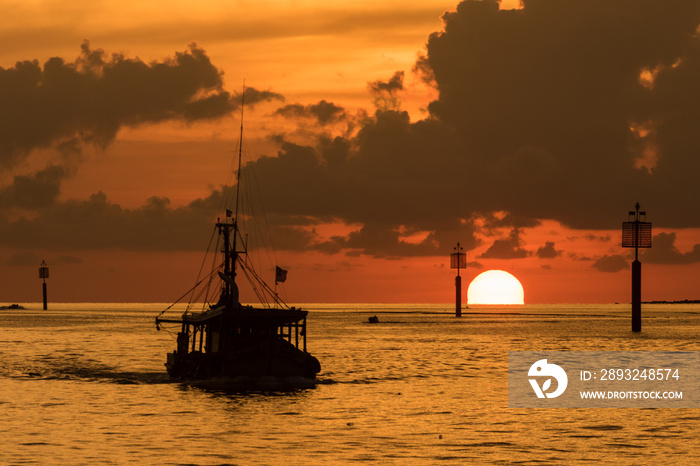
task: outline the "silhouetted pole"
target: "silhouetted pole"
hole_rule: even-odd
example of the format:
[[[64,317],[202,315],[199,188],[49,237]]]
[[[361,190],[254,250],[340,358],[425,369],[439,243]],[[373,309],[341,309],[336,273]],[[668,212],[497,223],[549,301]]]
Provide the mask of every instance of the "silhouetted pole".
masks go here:
[[[632,310],[632,331],[637,332],[641,332],[641,263],[638,258],[638,248],[651,248],[651,223],[644,221],[646,217],[646,212],[639,210],[640,206],[638,202],[635,206],[636,211],[629,211],[629,222],[623,222],[623,228],[622,247],[635,247],[635,259],[632,265],[632,294],[631,298]]]
[[[47,265],[43,259],[42,263],[39,269],[39,278],[43,279],[43,309],[47,311],[47,288],[46,279],[49,278],[49,270]]]
[[[459,274],[460,268],[466,268],[466,253],[461,252],[462,248],[458,242],[456,247],[454,248],[456,252],[451,254],[451,268],[457,268],[457,275],[455,279],[456,295],[456,317],[461,317],[461,278]]]
[[[641,332],[641,263],[639,260],[635,260],[632,264],[632,298],[631,296],[632,304],[632,330],[635,332]]]
[[[461,317],[461,278],[458,274],[455,278],[456,298],[456,307],[455,316],[457,317]]]

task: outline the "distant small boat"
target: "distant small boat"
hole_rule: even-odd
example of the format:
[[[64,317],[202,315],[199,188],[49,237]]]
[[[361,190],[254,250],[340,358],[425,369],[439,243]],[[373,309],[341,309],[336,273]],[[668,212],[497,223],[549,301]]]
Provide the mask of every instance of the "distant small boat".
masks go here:
[[[240,188],[240,174],[243,128],[241,124],[235,211],[227,210],[225,220],[215,223],[222,246],[215,254],[222,253],[223,258],[209,275],[210,279],[217,279],[218,299],[202,312],[192,312],[188,309],[178,318],[162,317],[164,310],[156,319],[156,327],[160,330],[161,324],[172,323],[179,324],[176,349],[167,355],[166,369],[172,379],[205,386],[235,385],[249,381],[276,379],[281,381],[294,379],[314,380],[321,367],[319,361],[307,351],[307,336],[306,325],[307,311],[287,306],[272,289],[256,272],[247,258],[247,246],[239,229],[238,208]],[[238,269],[242,271],[261,299],[265,295],[266,303],[258,307],[241,304],[236,279]],[[286,271],[276,266],[276,283],[286,281]],[[211,281],[205,286],[211,286]]]
[[[0,305],[0,310],[25,310],[26,308],[18,304],[9,304],[11,305],[1,306]]]

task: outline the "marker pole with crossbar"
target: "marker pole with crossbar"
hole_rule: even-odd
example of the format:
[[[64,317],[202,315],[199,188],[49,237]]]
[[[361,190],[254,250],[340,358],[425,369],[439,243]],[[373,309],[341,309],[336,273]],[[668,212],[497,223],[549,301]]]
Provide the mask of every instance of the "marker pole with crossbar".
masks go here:
[[[46,279],[49,278],[49,269],[45,261],[43,259],[41,265],[39,269],[39,276],[43,281],[42,289],[43,291],[43,310],[47,310],[47,288]]]
[[[456,306],[455,317],[461,317],[461,278],[458,271],[462,268],[466,268],[466,253],[460,251],[464,250],[463,249],[458,241],[456,248],[454,248],[455,252],[451,254],[451,268],[457,269],[457,275],[455,279],[456,297]]]
[[[629,222],[623,222],[622,241],[622,247],[635,247],[635,259],[632,263],[632,294],[631,298],[632,312],[632,332],[641,332],[641,262],[639,261],[638,248],[651,248],[651,223],[644,221],[646,217],[646,212],[639,210],[641,206],[637,202],[635,211],[629,211]]]

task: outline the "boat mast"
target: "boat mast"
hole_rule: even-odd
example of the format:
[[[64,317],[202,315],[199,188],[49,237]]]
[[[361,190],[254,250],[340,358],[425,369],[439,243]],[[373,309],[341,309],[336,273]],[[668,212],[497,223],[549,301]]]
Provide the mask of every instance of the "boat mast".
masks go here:
[[[223,285],[222,294],[219,303],[224,304],[229,308],[233,308],[239,305],[239,297],[238,288],[235,282],[236,270],[236,263],[238,255],[237,246],[240,187],[242,152],[243,126],[243,113],[244,97],[242,94],[240,136],[238,156],[238,168],[236,180],[236,191],[235,212],[231,224],[226,220],[223,222],[217,222],[216,226],[223,237],[224,271],[220,274],[223,281]],[[226,219],[230,218],[232,214],[231,210],[226,209]],[[230,237],[233,232],[233,238]]]
[[[238,162],[238,166],[236,184],[236,196],[235,213],[233,221],[234,234],[233,241],[233,254],[237,256],[236,247],[238,227],[237,229],[238,221],[240,190],[241,167],[242,155],[243,133],[243,119],[244,105],[245,83],[243,87],[243,92],[241,96],[241,118],[239,140]],[[234,257],[233,266],[233,271],[235,275],[235,260],[237,257]]]

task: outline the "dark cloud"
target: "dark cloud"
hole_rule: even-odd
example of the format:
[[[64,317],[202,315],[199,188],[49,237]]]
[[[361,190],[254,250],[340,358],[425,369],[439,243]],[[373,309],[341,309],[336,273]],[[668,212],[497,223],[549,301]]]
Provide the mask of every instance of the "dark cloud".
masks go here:
[[[508,212],[479,212],[478,215],[480,219],[480,225],[483,232],[490,235],[494,232],[506,227],[523,228],[530,228],[538,226],[542,223],[535,219],[525,217]]]
[[[232,105],[234,109],[239,109],[242,102],[247,107],[253,108],[258,104],[265,102],[278,101],[284,101],[285,99],[283,95],[272,91],[268,89],[263,91],[250,87],[246,87],[242,96],[240,93],[234,93],[234,97],[232,100]]]
[[[477,245],[476,233],[492,234],[504,227],[512,230],[509,237],[496,239],[483,257],[518,258],[529,254],[520,232],[547,218],[581,230],[616,229],[637,200],[657,228],[699,227],[700,216],[687,214],[700,210],[700,138],[696,137],[700,121],[700,3],[696,0],[524,0],[522,10],[500,11],[496,0],[467,0],[444,16],[444,30],[431,35],[415,68],[439,91],[425,119],[413,122],[401,106],[404,72],[367,84],[377,106],[374,115],[364,115],[359,126],[331,135],[328,125],[319,128],[313,143],[293,144],[280,135],[278,155],[259,158],[242,169],[255,172],[272,225],[284,234],[284,247],[389,256],[442,254],[459,240],[469,250]],[[54,58],[41,67],[35,62],[23,62],[0,72],[0,95],[11,110],[0,109],[0,156],[5,166],[14,164],[29,150],[79,136],[82,141],[110,142],[120,127],[170,119],[216,118],[239,105],[239,96],[230,97],[222,87],[221,74],[197,46],[166,61],[148,64],[118,55],[109,57],[84,45],[82,56],[71,65]],[[110,204],[103,194],[86,201],[69,201],[41,211],[35,219],[0,223],[0,239],[18,242],[37,238],[38,226],[52,226],[56,244],[80,246],[68,233],[83,227],[77,237],[87,236],[84,248],[113,243],[121,247],[175,247],[176,239],[144,240],[151,230],[166,235],[154,219],[161,217],[167,226],[209,224],[207,199],[176,210],[158,197],[139,209],[129,210]],[[343,110],[323,100],[313,105],[292,104],[277,111],[284,116],[340,124]],[[351,235],[320,240],[313,225],[336,221],[360,226]],[[617,270],[629,266],[622,256],[605,256],[595,261],[597,270]],[[37,174],[24,181],[42,185],[46,203],[52,200],[51,177]],[[246,90],[246,103],[282,98],[273,92]],[[667,259],[694,261],[695,251],[677,254],[659,238]],[[425,239],[417,244],[402,241],[402,232],[425,232]],[[193,242],[193,231],[181,231],[180,248]],[[18,201],[18,188],[7,188],[1,196]],[[546,244],[538,252],[544,256],[558,252]],[[110,226],[87,218],[92,211]],[[73,215],[81,221],[76,224],[58,218]]]
[[[81,54],[72,64],[58,57],[50,58],[42,67],[36,60],[18,62],[13,68],[0,68],[0,149],[0,167],[12,167],[33,149],[46,147],[77,136],[82,140],[104,145],[112,141],[121,127],[178,119],[189,121],[217,118],[227,114],[239,104],[223,89],[222,74],[211,62],[204,50],[193,44],[185,51],[162,61],[146,63],[137,58],[128,58],[121,54],[110,55],[99,49],[92,49],[86,40],[81,47]],[[246,90],[250,103],[279,97],[273,93]]]
[[[368,88],[370,92],[374,97],[374,103],[375,107],[381,110],[398,110],[400,107],[400,99],[398,96],[398,92],[404,89],[403,81],[405,73],[402,71],[398,71],[387,81],[377,80],[368,84]]]
[[[448,159],[437,156],[444,146],[440,126],[434,119],[411,124],[406,112],[378,111],[374,118],[367,120],[356,136],[350,139],[341,137],[321,139],[314,147],[283,142],[277,157],[263,157],[247,165],[243,170],[254,172],[268,213],[284,218],[312,218],[319,222],[339,220],[349,224],[359,224],[365,227],[351,236],[323,244],[323,248],[334,251],[341,247],[374,255],[427,255],[440,253],[442,245],[462,241],[469,249],[477,245],[468,209],[456,202],[451,191],[445,189],[444,176],[450,177],[454,168],[447,165]],[[405,231],[427,232],[429,236],[420,246],[401,241],[401,228]],[[420,150],[425,159],[417,160],[406,155]]]
[[[589,241],[593,241],[608,242],[612,240],[612,238],[608,235],[602,235],[588,234],[581,237],[582,238]],[[579,239],[579,237],[577,236],[568,236],[567,239],[571,241]]]
[[[172,120],[192,122],[222,117],[239,108],[244,97],[246,106],[253,107],[262,102],[283,101],[285,97],[269,90],[246,89],[243,97],[240,93],[230,94],[223,89],[222,73],[212,63],[204,50],[192,43],[186,51],[164,60],[146,63],[137,58],[128,58],[121,54],[109,55],[101,49],[92,49],[87,41],[81,45],[81,54],[72,64],[58,57],[51,58],[41,67],[37,61],[23,61],[8,69],[0,68],[0,169],[12,168],[34,149],[52,147],[60,154],[61,163],[51,165],[33,174],[17,175],[9,186],[0,187],[0,207],[38,208],[52,203],[59,194],[62,180],[74,175],[82,159],[82,143],[88,142],[104,146],[112,142],[121,127]]]
[[[473,268],[478,270],[483,268],[483,264],[477,261],[473,261],[475,262],[468,262],[467,264],[467,268]]]
[[[523,242],[520,237],[520,230],[516,228],[511,231],[508,238],[498,239],[482,254],[478,258],[501,259],[516,259],[528,257],[530,252],[522,248]]]
[[[405,73],[402,71],[397,71],[389,80],[385,81],[379,80],[369,83],[368,87],[372,94],[388,93],[393,94],[398,91],[403,90],[403,82]]]
[[[666,264],[687,264],[700,262],[700,244],[694,245],[691,251],[684,253],[680,252],[675,245],[676,237],[676,233],[661,233],[654,236],[652,242],[652,248],[643,250],[639,259],[643,262]]]
[[[538,258],[545,259],[552,259],[557,257],[562,252],[555,249],[555,242],[546,242],[544,246],[539,247],[535,253]]]
[[[66,171],[63,166],[52,165],[32,175],[19,175],[15,176],[12,184],[8,186],[0,188],[0,208],[17,207],[25,209],[33,209],[43,207],[47,205],[52,204],[60,193],[60,186],[62,181],[66,176]]]
[[[94,194],[86,201],[69,200],[38,211],[38,215],[30,219],[24,217],[12,222],[0,217],[0,242],[6,247],[25,250],[38,247],[60,250],[83,250],[113,248],[132,250],[201,250],[211,233],[212,220],[221,209],[223,197],[221,189],[204,199],[199,199],[181,208],[171,208],[167,198],[153,197],[143,206],[137,209],[126,209],[109,201],[103,192]]]
[[[599,271],[604,272],[608,272],[612,273],[622,271],[630,268],[630,263],[624,256],[620,255],[604,255],[596,260],[592,265],[592,267]]]
[[[431,255],[435,253],[435,235],[430,235],[425,239],[417,244],[402,241],[400,233],[388,228],[384,225],[369,224],[364,226],[359,230],[351,233],[346,237],[335,237],[326,243],[319,244],[316,249],[326,252],[337,252],[341,250],[350,250],[350,255],[365,254],[380,258],[395,258],[411,256],[420,256]]]
[[[700,217],[682,219],[679,215],[689,199],[696,211],[700,204],[700,196],[690,174],[700,172],[698,139],[691,134],[700,122],[700,113],[694,104],[700,96],[700,38],[696,33],[700,18],[700,3],[694,0],[650,0],[592,1],[526,0],[521,10],[499,11],[497,0],[463,1],[454,12],[444,14],[445,31],[431,35],[418,67],[439,91],[439,99],[430,104],[431,114],[460,131],[465,156],[472,159],[480,176],[475,181],[480,189],[495,187],[492,202],[496,208],[536,218],[555,218],[577,228],[608,228],[637,199],[666,224],[698,225]],[[631,125],[647,122],[654,131],[658,161],[651,171],[634,167],[643,154],[649,140],[630,130]],[[639,80],[644,71],[659,70],[651,87]]]
[[[479,229],[486,233],[505,227],[518,229],[539,225],[539,219],[552,219],[578,229],[616,229],[630,207],[639,200],[657,225],[700,226],[700,217],[685,214],[700,207],[699,185],[690,178],[700,171],[700,160],[691,128],[700,126],[700,115],[692,97],[700,93],[700,71],[696,80],[694,63],[700,63],[700,38],[695,31],[700,22],[700,3],[684,0],[587,1],[528,0],[522,10],[499,11],[497,1],[463,1],[454,12],[445,14],[445,30],[432,35],[416,67],[439,92],[439,98],[430,104],[430,117],[412,123],[399,102],[404,76],[399,72],[386,81],[374,81],[367,86],[378,100],[376,114],[366,118],[355,135],[337,139],[332,162],[324,147],[283,146],[278,157],[259,161],[259,180],[273,174],[266,205],[279,207],[277,213],[323,219],[334,218],[366,226],[351,237],[356,250],[376,251],[380,246],[407,255],[422,248],[399,245],[398,227],[431,232],[433,243],[423,245],[422,250],[436,252],[463,235],[468,248],[476,246],[472,236]],[[485,257],[525,257],[528,253],[517,234],[493,244]],[[650,149],[659,152],[650,167],[639,165]],[[670,117],[679,122],[674,133],[664,122]],[[658,70],[652,83],[644,80],[650,70]],[[479,227],[472,222],[476,216],[485,220]],[[553,251],[546,247],[539,254],[551,255]],[[333,244],[348,246],[351,238]],[[605,236],[590,240],[609,241]]]
[[[322,126],[344,120],[347,116],[344,108],[327,101],[322,100],[316,104],[307,105],[295,104],[287,105],[278,109],[275,114],[291,119],[308,118],[313,118]]]

